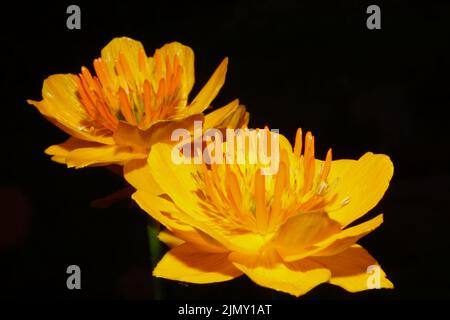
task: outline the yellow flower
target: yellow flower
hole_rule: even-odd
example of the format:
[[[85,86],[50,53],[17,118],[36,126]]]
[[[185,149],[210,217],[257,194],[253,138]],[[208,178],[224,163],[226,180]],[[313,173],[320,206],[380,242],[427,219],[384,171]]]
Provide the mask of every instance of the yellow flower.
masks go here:
[[[80,75],[68,74],[58,74],[50,76],[44,81],[42,93],[44,99],[38,102],[29,100],[46,118],[71,136],[65,143],[51,146],[45,151],[54,161],[78,168],[93,165],[124,164],[134,159],[146,159],[151,145],[157,142],[169,140],[171,132],[177,128],[191,128],[195,120],[203,121],[213,127],[240,127],[248,122],[248,114],[243,106],[236,100],[204,117],[202,113],[216,96],[224,83],[228,60],[224,59],[206,84],[192,101],[188,105],[188,96],[194,84],[194,54],[190,48],[176,42],[170,43],[157,50],[152,58],[147,56],[141,43],[132,39],[123,37],[114,39],[102,50],[100,58],[94,60],[93,64],[96,75],[92,75],[86,67],[82,67]],[[139,162],[132,165],[139,168]]]
[[[303,142],[302,131],[298,130],[294,150],[286,138],[279,134],[279,164],[277,173],[273,175],[263,175],[259,164],[235,164],[228,162],[224,164],[174,164],[171,160],[171,146],[164,144],[155,144],[149,154],[148,163],[154,178],[165,194],[156,197],[147,185],[147,176],[141,176],[132,183],[137,190],[132,196],[140,207],[168,229],[161,232],[159,238],[171,247],[153,271],[154,276],[175,280],[194,283],[211,283],[229,280],[244,274],[259,285],[299,296],[304,294],[319,284],[326,282],[339,286],[351,292],[369,289],[367,267],[378,268],[379,286],[383,288],[394,287],[372,256],[355,242],[382,224],[383,218],[382,213],[371,220],[352,226],[348,225],[363,216],[377,204],[387,189],[393,173],[393,165],[387,155],[367,153],[358,160],[332,160],[331,148],[324,161],[315,159],[314,148],[314,137],[308,131]],[[252,152],[262,152],[254,149],[247,151],[247,159]],[[222,151],[226,152],[225,142]],[[272,140],[276,133],[271,133]]]

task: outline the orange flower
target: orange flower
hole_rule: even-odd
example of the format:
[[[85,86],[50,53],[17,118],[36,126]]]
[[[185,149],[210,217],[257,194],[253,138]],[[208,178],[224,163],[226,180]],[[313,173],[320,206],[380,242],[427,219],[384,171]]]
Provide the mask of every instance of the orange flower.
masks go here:
[[[151,146],[156,142],[169,142],[171,132],[178,128],[191,128],[195,120],[203,120],[212,127],[232,127],[245,125],[248,121],[248,114],[236,99],[226,106],[204,116],[203,111],[208,108],[224,83],[228,60],[224,59],[207,83],[189,104],[188,97],[194,83],[194,54],[190,48],[176,42],[167,44],[155,51],[154,56],[148,58],[141,43],[125,37],[114,39],[102,50],[100,58],[94,60],[95,76],[86,67],[82,67],[80,75],[66,74],[53,75],[45,79],[42,92],[43,100],[38,102],[29,100],[46,118],[71,136],[65,143],[51,146],[44,151],[56,162],[65,163],[69,167],[79,168],[91,165],[127,164],[136,159],[146,159]],[[142,162],[129,164],[134,168],[142,166]]]
[[[321,283],[328,282],[352,292],[370,289],[368,268],[378,268],[378,287],[389,288],[393,286],[372,256],[355,242],[379,226],[383,220],[382,214],[368,221],[349,227],[351,223],[360,218],[375,206],[387,189],[393,173],[393,165],[388,156],[368,152],[358,160],[332,160],[331,148],[324,162],[315,158],[314,136],[308,132],[303,142],[302,130],[298,130],[294,149],[284,136],[271,134],[270,138],[279,137],[278,153],[279,165],[275,175],[263,175],[261,170],[264,166],[255,162],[198,164],[192,163],[175,164],[171,158],[172,148],[165,144],[155,144],[149,155],[148,162],[151,173],[164,193],[156,197],[147,184],[148,176],[144,174],[130,183],[138,190],[132,197],[148,214],[168,228],[160,234],[160,238],[172,248],[162,259],[153,272],[155,276],[175,280],[196,283],[211,283],[229,280],[245,274],[257,284],[297,296],[302,295]],[[245,150],[245,158],[261,159],[260,148]],[[226,154],[229,140],[221,149]]]

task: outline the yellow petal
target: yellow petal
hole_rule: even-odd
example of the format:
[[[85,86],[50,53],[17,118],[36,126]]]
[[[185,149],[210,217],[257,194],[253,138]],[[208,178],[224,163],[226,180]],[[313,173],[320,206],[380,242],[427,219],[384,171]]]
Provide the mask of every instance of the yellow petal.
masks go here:
[[[208,253],[199,251],[197,248],[189,244],[183,244],[167,252],[153,271],[153,276],[160,277],[167,279],[200,284],[221,282],[230,280],[239,276],[243,273],[235,267],[228,259],[228,253]]]
[[[125,178],[134,188],[145,191],[152,194],[159,195],[163,193],[162,189],[160,188],[158,183],[154,179],[151,173],[151,170],[148,164],[147,159],[139,159],[137,160],[133,160],[126,162],[123,168],[123,173]]]
[[[224,106],[211,112],[206,115],[204,120],[203,129],[216,128],[239,128],[244,126],[248,124],[248,114],[244,106],[239,106],[239,100],[237,99]]]
[[[331,274],[329,270],[317,263],[306,259],[290,263],[284,263],[275,250],[271,250],[262,255],[256,256],[233,252],[229,257],[236,267],[246,274],[250,279],[259,285],[291,294],[298,297],[306,293],[318,285],[329,280]]]
[[[142,159],[146,157],[147,153],[136,152],[132,147],[127,147],[109,146],[103,145],[105,146],[82,148],[76,149],[67,154],[66,163],[68,167],[82,168],[91,165],[106,165],[115,163],[122,164],[127,161],[135,159]]]
[[[77,93],[78,89],[77,85],[76,76],[72,74],[57,74],[49,77],[44,81],[42,92],[43,100],[38,102],[30,100],[26,101],[33,105],[49,120],[67,133],[80,139],[107,144],[112,144],[113,142],[111,137],[91,135],[85,128],[88,117],[83,106],[79,100]]]
[[[383,221],[383,215],[381,214],[374,218],[358,225],[351,227],[335,233],[322,241],[317,242],[309,247],[306,247],[301,250],[294,251],[281,250],[282,256],[285,261],[294,261],[302,259],[309,256],[325,256],[337,254],[347,249],[354,244],[361,238],[377,228]]]
[[[331,170],[327,181],[332,184],[336,181],[336,186],[328,197],[336,197],[331,205],[326,206],[325,210],[329,213],[330,218],[339,222],[342,226],[346,226],[362,216],[374,207],[382,197],[387,189],[393,174],[393,165],[388,156],[380,154],[367,153],[357,161],[351,160],[344,160],[332,161]]]
[[[195,194],[197,188],[197,184],[194,178],[197,175],[200,168],[194,164],[175,164],[172,160],[172,147],[166,144],[158,143],[152,146],[148,159],[148,163],[155,181],[159,184],[163,191],[168,194],[175,204],[191,214],[194,214],[203,211]]]
[[[168,247],[173,248],[179,246],[185,242],[184,240],[178,237],[169,231],[167,230],[162,230],[158,235],[158,239],[168,246]]]
[[[195,120],[196,121],[203,121],[203,115],[199,114],[195,114],[179,120],[164,120],[154,123],[151,127],[144,131],[135,126],[129,124],[122,121],[120,121],[118,127],[114,133],[114,141],[119,145],[140,147],[149,149],[154,143],[162,142],[163,143],[171,143],[171,134],[177,129],[185,129],[190,131],[193,130]]]
[[[49,147],[45,150],[45,153],[52,156],[51,160],[61,163],[66,163],[66,159],[69,153],[74,150],[79,148],[92,147],[98,147],[103,145],[94,142],[82,140],[72,137],[71,137],[63,143],[57,145],[53,145]]]
[[[381,214],[370,220],[360,224],[343,230],[337,234],[328,239],[322,243],[317,244],[317,247],[323,248],[313,253],[316,256],[328,256],[337,254],[347,249],[354,244],[361,238],[374,230],[383,223],[383,215]]]
[[[181,209],[173,213],[177,219],[203,232],[231,250],[248,252],[252,252],[258,249],[263,241],[263,237],[261,235],[250,233],[226,235],[220,224],[214,223],[205,212],[206,208],[201,203],[196,192],[198,187],[195,178],[201,171],[200,166],[195,164],[174,164],[171,158],[172,148],[170,145],[158,143],[153,145],[148,158],[148,162],[155,180],[161,188],[170,198],[176,206]],[[144,208],[148,213],[152,214],[149,210]]]
[[[379,282],[380,288],[393,288],[392,282],[386,278],[386,275],[377,262],[365,249],[358,245],[355,245],[337,255],[326,257],[316,257],[312,259],[327,268],[331,271],[331,276],[329,283],[339,286],[350,292],[356,292],[371,289],[376,282],[374,280],[377,275],[377,269],[380,277]],[[379,267],[372,267],[368,270],[369,266],[377,266]]]
[[[200,91],[190,105],[188,109],[190,114],[194,114],[203,112],[207,108],[217,95],[224,83],[227,70],[228,58],[225,58],[213,74],[206,84]]]
[[[284,259],[294,256],[302,255],[306,251],[313,245],[339,232],[340,228],[339,224],[328,218],[328,214],[321,212],[316,213],[306,213],[300,214],[291,218],[283,225],[279,229],[276,236],[273,240],[275,248]]]
[[[167,228],[176,236],[204,251],[211,252],[228,252],[221,244],[206,234],[185,223],[188,221],[176,219],[180,216],[185,217],[176,206],[170,201],[161,197],[156,196],[152,193],[148,193],[142,190],[137,190],[132,196],[139,206],[156,220],[163,224]]]
[[[161,55],[161,58],[164,63],[162,63],[162,69],[165,70],[165,62],[167,57],[172,64],[176,55],[182,69],[181,80],[180,79],[181,89],[180,95],[184,105],[188,104],[187,103],[188,96],[193,86],[195,81],[194,60],[194,54],[191,48],[180,43],[176,42],[171,42],[173,43],[166,44],[156,51]]]
[[[101,53],[101,57],[106,66],[108,75],[116,79],[116,64],[118,63],[120,54],[123,54],[128,66],[129,66],[132,76],[137,76],[139,73],[139,63],[138,58],[140,50],[144,50],[143,45],[138,41],[125,37],[119,37],[112,40],[102,49]],[[120,85],[116,81],[112,81],[113,84]],[[113,89],[119,89],[117,87]]]

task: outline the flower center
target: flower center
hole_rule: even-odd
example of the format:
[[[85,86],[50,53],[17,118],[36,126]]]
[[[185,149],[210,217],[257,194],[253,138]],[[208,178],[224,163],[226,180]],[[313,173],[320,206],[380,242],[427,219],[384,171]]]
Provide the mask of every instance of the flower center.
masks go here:
[[[106,63],[100,58],[94,60],[94,67],[96,75],[92,76],[90,72],[86,67],[82,67],[78,80],[78,91],[79,97],[88,117],[89,129],[100,135],[113,133],[117,128],[119,121],[124,121],[143,130],[147,129],[155,121],[163,119],[170,119],[179,114],[181,78],[182,68],[176,55],[172,60],[167,55],[165,60],[157,49],[153,59],[148,59],[143,49],[140,49],[137,56],[138,68],[132,69],[125,55],[121,51],[113,68],[109,70]]]
[[[327,180],[331,167],[332,155],[331,148],[328,152],[321,168],[317,171],[314,146],[314,138],[310,132],[306,134],[303,153],[302,155],[303,141],[302,133],[299,128],[296,137],[296,141],[293,153],[290,157],[286,149],[281,149],[279,168],[275,175],[263,175],[258,164],[248,165],[226,164],[220,165],[214,164],[208,165],[202,163],[202,171],[197,180],[199,184],[198,192],[203,204],[207,207],[205,211],[209,218],[230,232],[251,232],[266,235],[274,232],[290,217],[297,214],[314,211],[319,211],[331,201],[326,195],[332,188]]]

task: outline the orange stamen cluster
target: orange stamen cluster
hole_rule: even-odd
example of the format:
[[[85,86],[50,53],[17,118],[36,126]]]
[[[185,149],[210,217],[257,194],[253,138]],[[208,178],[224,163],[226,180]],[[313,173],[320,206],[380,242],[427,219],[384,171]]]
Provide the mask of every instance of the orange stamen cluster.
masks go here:
[[[293,155],[291,159],[287,150],[282,149],[280,154],[278,172],[273,176],[266,176],[261,173],[258,165],[251,166],[253,173],[250,179],[246,179],[248,172],[244,173],[245,168],[238,165],[228,164],[220,165],[214,164],[208,165],[202,164],[202,182],[205,188],[201,188],[205,203],[212,207],[207,212],[208,216],[222,225],[227,225],[230,230],[236,229],[247,230],[262,234],[266,234],[271,232],[293,215],[321,208],[326,203],[323,195],[328,185],[326,181],[331,168],[332,154],[331,148],[327,153],[326,158],[320,171],[316,173],[316,164],[314,142],[314,137],[310,132],[306,133],[304,144],[301,128],[297,132]],[[273,187],[267,190],[267,179],[271,180],[268,184],[273,183]]]
[[[311,132],[307,132],[304,145],[304,151],[302,155],[303,139],[302,129],[297,129],[294,151],[294,156],[301,161],[302,169],[298,174],[303,174],[303,183],[300,187],[300,193],[295,197],[296,201],[287,209],[288,216],[302,212],[313,211],[323,207],[325,201],[323,195],[328,187],[327,178],[331,168],[332,156],[332,149],[328,150],[325,161],[320,171],[320,176],[316,176],[316,163],[315,156],[314,137]]]
[[[108,69],[104,61],[100,58],[94,60],[94,67],[96,75],[92,76],[90,72],[86,67],[82,67],[78,79],[78,90],[79,98],[94,129],[98,133],[106,131],[111,133],[116,130],[120,120],[124,121],[139,128],[144,130],[157,120],[170,118],[176,115],[179,111],[182,68],[176,54],[172,59],[166,54],[165,59],[157,49],[152,64],[147,57],[143,49],[138,51],[138,74],[133,73],[125,55],[121,52],[118,56],[113,75]]]

